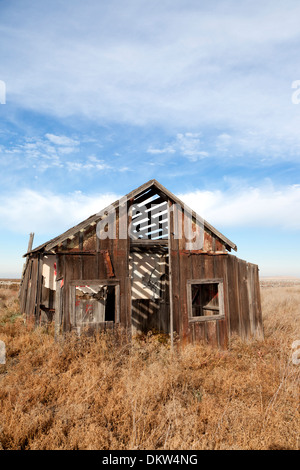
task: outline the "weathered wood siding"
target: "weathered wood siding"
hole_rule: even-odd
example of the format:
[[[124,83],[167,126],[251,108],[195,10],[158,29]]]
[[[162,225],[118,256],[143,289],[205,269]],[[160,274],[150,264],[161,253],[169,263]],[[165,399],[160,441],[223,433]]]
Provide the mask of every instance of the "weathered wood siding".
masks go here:
[[[262,321],[259,290],[258,267],[237,258],[221,250],[202,250],[190,251],[185,249],[187,241],[184,236],[178,240],[174,237],[174,223],[184,223],[177,213],[177,217],[171,217],[172,228],[170,241],[171,247],[171,260],[173,319],[174,330],[178,333],[183,342],[190,342],[205,341],[212,345],[226,348],[229,338],[233,333],[237,333],[244,339],[262,336]],[[189,319],[188,290],[188,282],[194,279],[204,280],[221,279],[223,286],[223,296],[222,300],[225,318],[193,320]],[[210,233],[206,233],[206,247],[213,247],[212,240],[208,242]]]
[[[62,331],[69,331],[76,325],[72,325],[71,312],[74,306],[70,305],[71,291],[74,284],[73,281],[80,281],[83,285],[86,281],[97,284],[99,280],[108,282],[116,281],[119,286],[120,308],[120,324],[126,328],[131,327],[131,309],[129,304],[130,294],[129,263],[129,239],[119,239],[119,226],[118,222],[119,218],[119,211],[117,211],[116,230],[117,239],[98,239],[96,232],[96,225],[90,228],[89,232],[84,236],[78,238],[78,244],[73,242],[71,245],[65,245],[61,250],[57,252],[57,279],[60,284],[60,295],[62,298],[60,312],[56,312],[56,317],[60,319]]]
[[[37,323],[39,320],[39,301],[41,293],[41,286],[42,278],[41,276],[42,262],[38,256],[27,258],[24,276],[20,292],[20,309],[22,314],[24,314],[29,321],[29,317],[33,321]]]

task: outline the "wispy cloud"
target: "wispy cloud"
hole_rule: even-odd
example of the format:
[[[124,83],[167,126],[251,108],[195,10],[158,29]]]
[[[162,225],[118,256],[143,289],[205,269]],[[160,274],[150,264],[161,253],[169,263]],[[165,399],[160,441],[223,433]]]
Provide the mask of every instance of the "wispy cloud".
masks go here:
[[[89,156],[85,161],[85,162],[68,161],[66,162],[66,166],[69,171],[73,171],[92,170],[96,170],[100,171],[105,170],[113,170],[114,168],[106,163],[102,160],[99,159],[94,156]],[[120,168],[119,171],[123,171]]]
[[[65,136],[60,136],[47,133],[45,136],[50,142],[59,146],[66,147],[75,147],[79,145],[80,143],[79,141]]]
[[[185,132],[187,133],[178,133],[175,140],[169,144],[167,144],[161,148],[155,148],[151,146],[147,149],[147,153],[156,155],[165,154],[177,154],[185,157],[191,161],[196,161],[203,158],[209,156],[209,153],[203,149],[203,144],[200,139],[201,134],[199,133]]]
[[[191,133],[189,132],[184,134],[177,134],[177,140],[181,154],[187,158],[192,161],[196,161],[197,159],[207,157],[209,153],[200,148],[202,147],[200,139],[200,133]]]
[[[175,148],[171,145],[169,145],[162,148],[154,148],[151,146],[147,149],[147,153],[156,155],[165,154],[173,154],[176,152]]]
[[[300,5],[292,0],[288,0],[284,9],[275,2],[243,2],[237,6],[235,1],[226,2],[226,13],[222,2],[214,2],[212,7],[192,0],[184,6],[178,1],[157,3],[155,8],[146,1],[131,0],[124,10],[116,0],[112,0],[109,4],[89,0],[84,8],[79,0],[73,0],[71,12],[68,5],[55,0],[52,9],[37,0],[25,0],[15,10],[13,3],[3,9],[1,20],[7,27],[2,28],[2,43],[10,45],[11,54],[5,54],[2,59],[2,70],[6,70],[7,102],[59,118],[80,116],[106,124],[112,122],[159,126],[169,129],[204,129],[209,126],[222,132],[243,134],[247,146],[252,143],[254,148],[282,155],[299,150],[300,140],[299,132],[300,108],[291,103],[291,82],[299,78],[295,51],[298,46]],[[190,158],[201,157],[196,150],[188,149]],[[68,147],[62,139],[49,134],[49,138]],[[47,55],[47,65],[41,67]]]
[[[0,164],[5,166],[9,158],[14,158],[14,171],[21,170],[25,168],[32,169],[42,173],[49,169],[59,169],[63,171],[104,171],[119,171],[123,172],[130,169],[125,165],[109,164],[103,159],[101,159],[94,155],[86,155],[86,151],[81,148],[79,140],[65,136],[61,136],[50,134],[46,134],[44,138],[26,138],[19,142],[0,146]]]

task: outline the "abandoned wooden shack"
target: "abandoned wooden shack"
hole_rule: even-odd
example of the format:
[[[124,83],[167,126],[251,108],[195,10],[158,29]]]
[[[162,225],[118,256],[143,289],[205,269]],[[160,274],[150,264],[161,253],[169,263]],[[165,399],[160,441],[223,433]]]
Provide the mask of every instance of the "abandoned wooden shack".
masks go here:
[[[21,312],[38,324],[54,321],[56,333],[75,330],[79,333],[86,328],[98,330],[119,325],[133,334],[153,330],[169,333],[173,342],[174,332],[183,343],[203,341],[225,349],[231,335],[236,333],[244,339],[252,337],[262,337],[262,322],[258,267],[230,254],[231,250],[237,250],[236,245],[228,239],[155,180],[151,180],[125,196],[108,207],[57,237],[34,249],[30,245],[25,262],[20,291]]]

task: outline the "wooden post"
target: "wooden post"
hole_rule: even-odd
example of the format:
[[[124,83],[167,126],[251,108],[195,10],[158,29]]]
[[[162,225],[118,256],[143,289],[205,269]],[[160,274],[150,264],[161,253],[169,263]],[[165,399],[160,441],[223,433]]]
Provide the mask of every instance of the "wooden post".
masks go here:
[[[31,251],[32,249],[34,237],[34,233],[30,233],[29,241],[28,246],[27,253]]]
[[[169,263],[169,290],[170,312],[170,326],[171,348],[172,352],[174,348],[174,337],[173,316],[173,299],[172,278],[172,263],[171,258],[172,260],[171,249],[171,237],[173,230],[173,225],[171,222],[171,211],[170,211],[172,204],[172,203],[169,199],[168,204],[168,241]],[[172,220],[173,222],[173,218],[172,216]]]
[[[61,288],[61,280],[57,281],[56,282],[56,287],[55,308],[55,318],[54,322],[55,334],[55,339],[56,341],[59,337],[61,330],[62,307]]]
[[[26,260],[24,264],[23,265],[22,272],[21,281],[19,289],[19,298],[21,298],[22,294],[22,289],[24,278],[25,271],[28,263],[28,256],[26,256]],[[34,235],[34,233],[30,233],[29,241],[28,244],[27,253],[31,251],[32,250]]]

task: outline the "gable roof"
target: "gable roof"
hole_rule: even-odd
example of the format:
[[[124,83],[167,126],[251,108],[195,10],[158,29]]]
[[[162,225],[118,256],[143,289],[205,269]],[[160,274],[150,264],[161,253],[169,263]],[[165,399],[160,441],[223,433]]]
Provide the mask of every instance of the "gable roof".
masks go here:
[[[48,241],[25,254],[24,257],[32,253],[44,251],[51,251],[58,245],[62,243],[69,238],[81,231],[83,231],[90,226],[95,225],[101,218],[102,214],[110,210],[112,207],[117,208],[120,204],[120,200],[118,200],[113,203],[96,214],[93,215],[77,225],[71,228],[62,234]],[[129,193],[122,198],[122,200],[130,200],[147,194],[151,189],[156,190],[161,195],[166,197],[174,203],[179,204],[188,213],[192,215],[196,214],[195,212],[157,181],[152,179]],[[237,251],[237,246],[205,220],[204,221],[204,227],[209,230],[227,246],[227,248]]]

